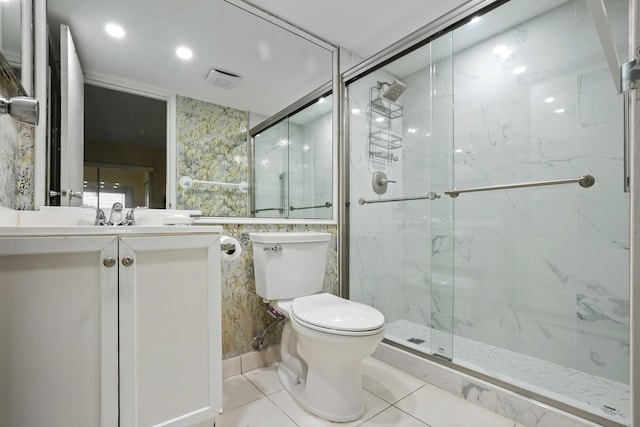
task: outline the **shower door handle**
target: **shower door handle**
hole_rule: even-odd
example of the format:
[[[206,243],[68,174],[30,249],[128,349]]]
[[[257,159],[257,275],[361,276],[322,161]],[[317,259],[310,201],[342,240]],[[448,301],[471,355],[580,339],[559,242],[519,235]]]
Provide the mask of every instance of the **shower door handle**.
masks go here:
[[[623,95],[623,191],[628,194],[630,190],[629,165],[629,152],[630,130],[630,125],[631,123],[629,115],[630,114],[631,92],[624,92]]]

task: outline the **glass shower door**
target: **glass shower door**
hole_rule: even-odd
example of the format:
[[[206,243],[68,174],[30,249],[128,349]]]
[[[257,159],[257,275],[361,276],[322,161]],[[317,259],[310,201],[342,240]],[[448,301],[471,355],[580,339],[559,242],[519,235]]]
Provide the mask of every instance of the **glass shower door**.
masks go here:
[[[614,83],[589,9],[583,0],[551,2],[545,5],[523,0],[514,0],[453,31],[454,142],[453,153],[454,185],[458,190],[507,184],[550,181],[592,175],[596,183],[589,189],[573,184],[460,194],[454,201],[455,241],[454,362],[608,419],[624,423],[629,410],[629,267],[628,195],[623,192],[623,100]],[[627,1],[605,2],[619,57],[626,57]]]
[[[442,197],[441,190],[451,183],[450,152],[452,145],[452,90],[451,35],[446,35],[347,85],[350,114],[350,227],[349,286],[351,299],[366,303],[382,311],[386,319],[386,339],[428,354],[435,354],[450,359],[452,355],[453,305],[453,273],[452,202]]]

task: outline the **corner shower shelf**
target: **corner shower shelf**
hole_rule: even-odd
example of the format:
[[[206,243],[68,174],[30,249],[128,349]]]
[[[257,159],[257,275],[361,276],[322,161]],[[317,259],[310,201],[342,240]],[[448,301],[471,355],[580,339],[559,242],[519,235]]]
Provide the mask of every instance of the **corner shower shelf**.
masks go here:
[[[403,115],[403,106],[382,97],[382,90],[378,87],[370,87],[368,150],[369,158],[386,160],[388,162],[398,161],[400,157],[390,151],[401,148],[402,137],[401,132],[395,129],[401,129],[401,121],[396,119],[401,119]]]
[[[400,118],[403,115],[402,106],[394,102],[385,99],[380,97],[371,100],[371,109],[373,113],[376,113],[385,118],[390,119]],[[375,91],[379,91],[376,87]]]

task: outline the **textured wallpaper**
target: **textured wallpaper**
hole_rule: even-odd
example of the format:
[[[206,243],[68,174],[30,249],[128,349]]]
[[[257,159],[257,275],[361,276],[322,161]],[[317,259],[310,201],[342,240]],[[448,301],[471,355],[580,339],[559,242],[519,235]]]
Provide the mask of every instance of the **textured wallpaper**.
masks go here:
[[[248,113],[231,108],[189,98],[177,96],[177,161],[178,177],[188,176],[194,180],[213,181],[236,183],[248,182],[247,142],[248,122]],[[204,216],[231,217],[248,217],[248,194],[232,187],[195,183],[188,190],[178,186],[177,193],[177,209],[200,209]]]
[[[252,244],[247,242],[239,259],[231,261],[222,261],[222,336],[223,358],[227,358],[253,351],[251,346],[254,336],[268,325],[272,318],[266,313],[266,306],[256,294],[254,277]],[[332,235],[329,245],[323,291],[337,295],[337,225],[288,225],[276,224],[272,225],[256,224],[225,224],[223,235],[231,236],[242,242],[241,234],[252,232],[310,231],[321,232],[328,232]],[[266,345],[273,344],[279,342],[282,324],[269,332],[265,340]]]
[[[33,166],[33,127],[22,125],[7,115],[1,115],[0,120],[0,207],[27,210],[33,209]],[[5,78],[4,74],[0,73],[0,96],[7,97],[16,96],[16,90],[10,82]]]

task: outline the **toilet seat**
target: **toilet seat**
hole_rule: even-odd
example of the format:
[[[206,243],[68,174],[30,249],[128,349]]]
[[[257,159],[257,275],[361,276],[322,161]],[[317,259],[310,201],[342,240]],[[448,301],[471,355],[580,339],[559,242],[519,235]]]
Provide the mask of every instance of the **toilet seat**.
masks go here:
[[[345,299],[326,293],[321,293],[294,299],[291,308],[291,318],[301,325],[319,331],[339,335],[374,335],[384,328],[384,317],[381,312],[367,305]]]

